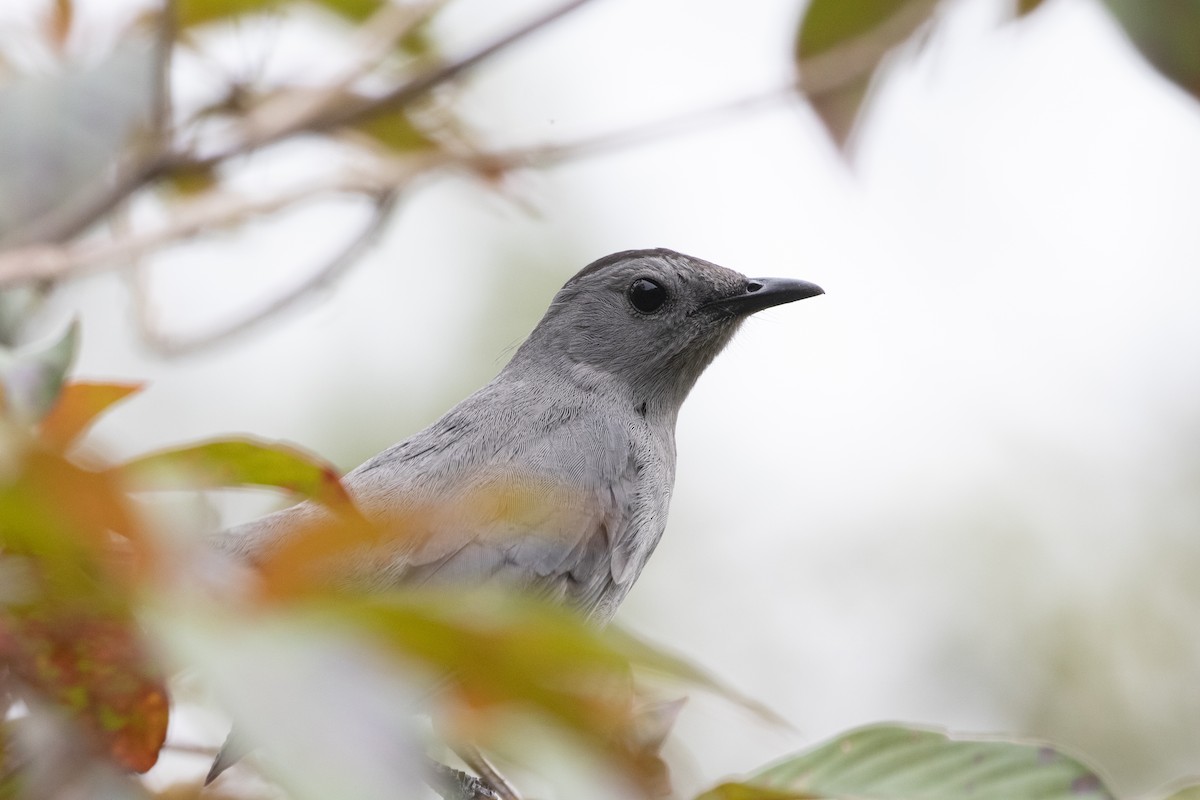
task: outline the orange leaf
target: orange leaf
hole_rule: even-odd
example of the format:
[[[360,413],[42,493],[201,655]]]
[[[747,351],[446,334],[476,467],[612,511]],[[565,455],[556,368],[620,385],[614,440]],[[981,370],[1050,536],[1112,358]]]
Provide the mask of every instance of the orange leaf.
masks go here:
[[[64,387],[55,404],[40,424],[40,435],[43,442],[52,449],[64,451],[69,447],[95,422],[96,418],[110,406],[143,389],[143,384],[138,383],[122,384],[118,383],[72,382]]]
[[[232,487],[250,485],[274,487],[297,493],[335,509],[352,508],[352,503],[339,478],[338,472],[332,465],[316,456],[286,444],[246,439],[225,439],[212,441],[154,453],[134,459],[118,469],[124,478],[138,484],[138,488],[156,488],[165,474],[184,472],[188,478],[203,481],[206,486]]]
[[[37,559],[44,576],[54,584],[53,592],[88,593],[102,575],[108,579],[129,574],[128,566],[142,571],[154,563],[150,543],[114,476],[108,472],[94,472],[76,465],[59,454],[38,448],[31,448],[25,455],[21,470],[10,484],[0,484],[0,548]],[[117,554],[115,534],[123,537],[133,563],[118,566],[114,559]],[[130,587],[121,584],[104,588],[106,592],[119,592]],[[102,573],[95,569],[99,564],[110,569]]]
[[[69,0],[54,0],[53,6],[47,14],[44,24],[46,37],[58,52],[64,52],[68,37],[69,37],[74,15],[73,3]]]
[[[283,599],[297,597],[312,591],[328,587],[352,553],[361,553],[369,550],[383,557],[379,530],[361,516],[330,516],[320,522],[308,525],[291,535],[277,548],[258,560],[256,564],[263,582],[262,587],[268,599]]]
[[[133,620],[124,614],[74,611],[43,606],[22,612],[10,612],[0,616],[0,662],[25,687],[59,706],[73,718],[98,747],[124,768],[143,773],[155,764],[165,738],[169,712],[165,682],[148,661]]]

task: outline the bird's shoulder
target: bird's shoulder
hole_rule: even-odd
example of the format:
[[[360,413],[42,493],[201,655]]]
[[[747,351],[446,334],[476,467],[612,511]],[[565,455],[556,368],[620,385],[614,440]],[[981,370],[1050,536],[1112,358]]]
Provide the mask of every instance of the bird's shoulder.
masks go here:
[[[628,469],[628,454],[633,452],[653,458],[652,433],[633,407],[572,386],[554,386],[537,379],[510,379],[494,381],[462,401],[425,429],[379,453],[345,476],[346,484],[359,499],[369,503],[375,493],[442,491],[446,484],[463,480],[466,475],[481,471],[504,471],[561,479],[574,485],[604,484]]]

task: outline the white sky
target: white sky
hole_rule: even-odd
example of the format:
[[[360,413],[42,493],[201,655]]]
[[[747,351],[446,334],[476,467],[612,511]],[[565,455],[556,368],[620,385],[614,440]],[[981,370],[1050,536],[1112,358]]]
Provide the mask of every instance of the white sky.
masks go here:
[[[663,141],[515,179],[515,194],[536,213],[461,178],[430,185],[404,205],[384,242],[337,289],[232,346],[169,364],[146,357],[131,340],[124,285],[97,279],[60,303],[85,309],[81,375],[147,379],[152,386],[99,431],[123,452],[239,431],[298,442],[346,465],[419,428],[494,373],[564,279],[589,260],[614,250],[665,245],[754,275],[802,277],[824,285],[828,295],[755,318],[700,382],[680,421],[678,486],[667,536],[619,619],[780,710],[799,732],[773,732],[715,702],[695,702],[681,723],[698,785],[854,725],[891,718],[993,732],[1030,724],[1046,642],[1030,638],[1028,622],[1088,619],[1070,630],[1097,672],[1061,695],[1141,740],[1170,739],[1154,762],[1133,760],[1117,778],[1138,791],[1175,776],[1200,754],[1200,696],[1187,676],[1198,664],[1195,597],[1172,571],[1196,530],[1193,439],[1200,368],[1195,187],[1200,184],[1200,113],[1193,102],[1149,71],[1093,1],[1055,0],[1025,24],[996,26],[998,0],[964,0],[918,59],[909,58],[884,87],[860,143],[857,169],[845,169],[804,107],[790,103]],[[662,118],[768,90],[788,80],[794,1],[605,0],[546,30],[471,83],[461,107],[498,144],[553,141]],[[167,319],[186,326],[236,298],[250,270],[280,278],[330,241],[336,226],[314,213],[259,241],[221,240],[164,264]],[[438,31],[451,52],[468,47],[544,4],[457,0]],[[1106,759],[1122,747],[1078,712],[1076,728],[1054,717],[1037,730]],[[476,331],[475,320],[503,320],[506,302],[522,316],[497,336]],[[1153,665],[1138,657],[1161,630]],[[1133,624],[1113,622],[1118,608],[1133,614]]]

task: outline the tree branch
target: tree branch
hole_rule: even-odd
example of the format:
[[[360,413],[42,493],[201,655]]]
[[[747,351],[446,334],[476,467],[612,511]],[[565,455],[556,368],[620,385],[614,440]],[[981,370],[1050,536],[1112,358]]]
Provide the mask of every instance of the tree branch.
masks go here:
[[[171,356],[193,352],[214,345],[249,329],[284,311],[315,290],[333,281],[354,264],[373,243],[388,221],[398,195],[398,190],[392,190],[378,197],[371,217],[362,230],[320,268],[288,289],[267,299],[256,307],[233,320],[203,334],[190,337],[172,337],[161,330],[152,320],[146,304],[140,302],[137,316],[143,337],[147,343],[162,355]]]
[[[323,132],[349,125],[376,114],[403,107],[540,29],[592,0],[569,0],[470,53],[446,64],[432,68],[377,97],[346,99],[345,94],[338,97],[339,102],[319,104],[292,118],[251,120],[246,127],[249,131],[241,141],[218,153],[200,158],[184,155],[179,156],[178,165],[186,168],[207,167],[281,141],[300,133]]]

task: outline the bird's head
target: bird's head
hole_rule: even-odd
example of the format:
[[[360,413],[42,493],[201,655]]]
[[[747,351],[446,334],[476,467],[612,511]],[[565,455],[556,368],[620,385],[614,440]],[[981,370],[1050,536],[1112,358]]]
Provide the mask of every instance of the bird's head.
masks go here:
[[[823,294],[818,285],[798,280],[773,278],[751,279],[735,271],[666,249],[622,251],[599,259],[581,270],[565,284],[513,362],[536,358],[570,370],[584,380],[615,378],[620,385],[630,388],[637,397],[670,412],[676,411],[700,374],[731,338],[742,321],[752,313],[769,307]]]

